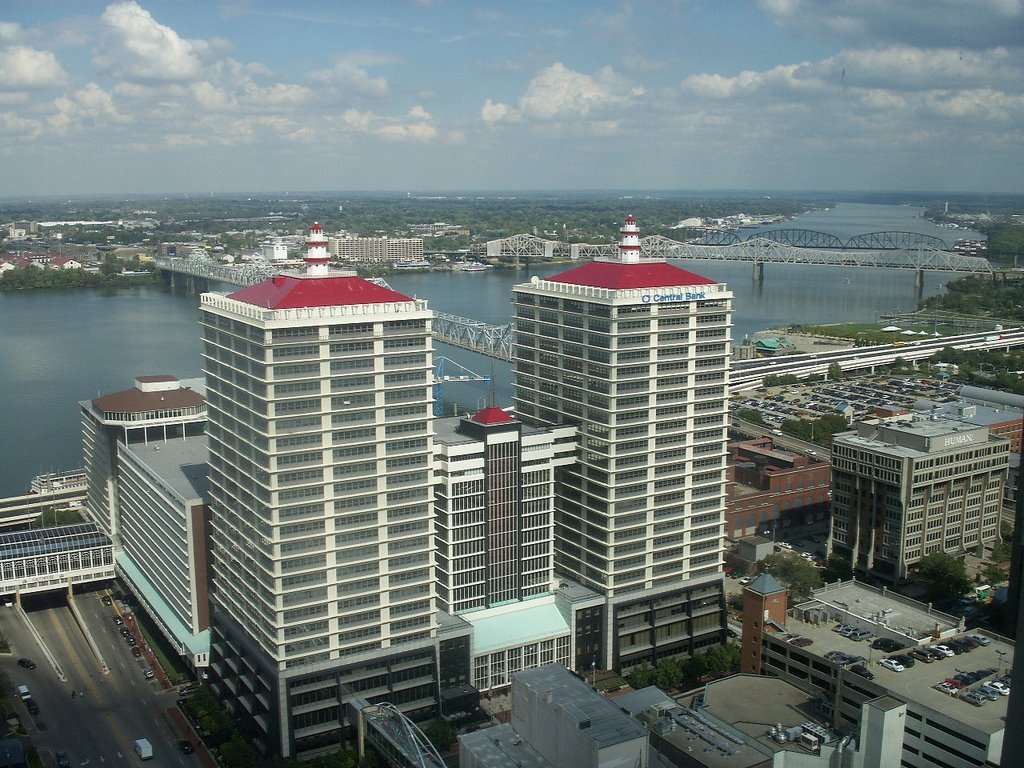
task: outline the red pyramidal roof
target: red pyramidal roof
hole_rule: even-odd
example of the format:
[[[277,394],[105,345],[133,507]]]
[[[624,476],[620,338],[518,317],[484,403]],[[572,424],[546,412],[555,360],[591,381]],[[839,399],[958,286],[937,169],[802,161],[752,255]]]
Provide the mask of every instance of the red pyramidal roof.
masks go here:
[[[410,297],[355,276],[308,277],[291,275],[278,275],[270,279],[229,294],[229,298],[269,309],[280,309],[381,303],[397,301],[412,301]]]
[[[515,420],[512,416],[500,408],[491,406],[485,408],[472,417],[473,421],[484,424],[504,423],[511,422]]]
[[[615,261],[592,261],[546,279],[557,282],[610,289],[627,289],[716,284],[715,280],[709,279],[662,261],[656,261],[627,263]]]

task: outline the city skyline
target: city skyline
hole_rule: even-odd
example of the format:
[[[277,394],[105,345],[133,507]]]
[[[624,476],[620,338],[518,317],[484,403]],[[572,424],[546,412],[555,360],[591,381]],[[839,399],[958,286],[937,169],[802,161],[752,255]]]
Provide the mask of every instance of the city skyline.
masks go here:
[[[1024,2],[904,2],[776,0],[722,4],[539,3],[517,6],[433,2],[383,3],[369,10],[318,1],[283,7],[260,0],[212,4],[208,13],[164,0],[12,4],[0,18],[0,115],[5,169],[0,196],[309,190],[423,191],[538,189],[754,189],[919,190],[997,194],[1017,191],[1024,166],[1020,125],[1024,124]]]

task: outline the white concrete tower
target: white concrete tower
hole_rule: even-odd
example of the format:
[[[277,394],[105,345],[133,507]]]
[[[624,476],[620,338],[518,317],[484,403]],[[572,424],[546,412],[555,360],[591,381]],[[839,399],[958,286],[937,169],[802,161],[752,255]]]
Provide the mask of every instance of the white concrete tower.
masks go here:
[[[627,215],[624,225],[620,231],[621,238],[619,248],[619,258],[622,263],[638,263],[640,260],[640,253],[641,249],[639,235],[639,229],[635,218],[631,215]]]
[[[327,276],[330,257],[328,250],[328,242],[319,223],[314,223],[310,229],[309,237],[306,242],[307,252],[304,260],[307,265],[307,274],[311,276]]]

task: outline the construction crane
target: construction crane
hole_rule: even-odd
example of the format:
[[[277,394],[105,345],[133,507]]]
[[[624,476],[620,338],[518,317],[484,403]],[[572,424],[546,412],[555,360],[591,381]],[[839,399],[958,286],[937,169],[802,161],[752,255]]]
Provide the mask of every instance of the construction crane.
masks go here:
[[[442,384],[450,382],[491,382],[491,377],[478,374],[458,363],[443,356],[436,357],[437,363],[434,370],[433,394],[434,404],[434,414],[437,418],[443,415],[443,408],[441,388]],[[448,373],[449,369],[453,369],[456,373]]]

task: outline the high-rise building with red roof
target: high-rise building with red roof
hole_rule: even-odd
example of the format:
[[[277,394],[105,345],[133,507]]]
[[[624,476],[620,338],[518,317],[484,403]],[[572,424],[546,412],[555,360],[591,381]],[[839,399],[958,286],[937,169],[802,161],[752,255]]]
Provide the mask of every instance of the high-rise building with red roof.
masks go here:
[[[727,391],[731,342],[732,293],[724,285],[663,260],[643,258],[637,221],[630,215],[623,224],[618,257],[597,260],[514,287],[515,365],[513,400],[517,416],[529,425],[574,424],[578,430],[578,462],[560,471],[556,507],[556,571],[605,595],[602,640],[594,648],[577,645],[576,670],[589,670],[594,663],[620,670],[671,655],[688,654],[724,638],[722,574],[727,440]]]
[[[435,586],[432,550],[432,383],[431,314],[425,303],[348,273],[329,272],[325,237],[317,224],[308,236],[307,274],[283,274],[226,295],[204,293],[201,306],[209,423],[212,566],[210,679],[213,690],[245,728],[262,736],[268,751],[286,756],[316,753],[341,741],[343,685],[396,705],[412,718],[435,712],[437,687]]]

